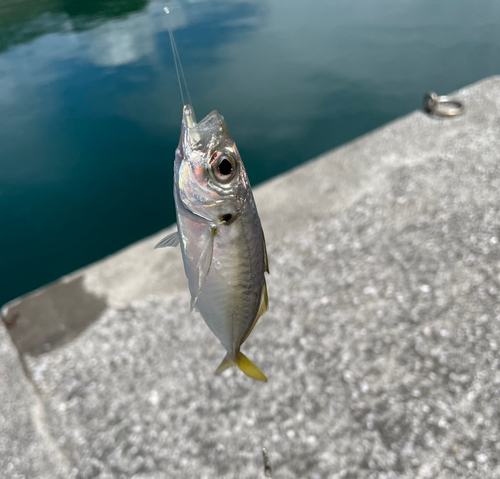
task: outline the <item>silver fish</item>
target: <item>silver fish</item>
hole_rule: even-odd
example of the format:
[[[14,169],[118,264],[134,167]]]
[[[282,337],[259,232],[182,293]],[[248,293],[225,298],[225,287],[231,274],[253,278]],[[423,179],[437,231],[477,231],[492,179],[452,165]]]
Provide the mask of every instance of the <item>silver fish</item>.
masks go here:
[[[191,309],[196,308],[201,314],[209,328],[221,342],[227,353],[215,374],[219,373],[232,366],[237,366],[248,376],[261,381],[267,381],[266,376],[239,350],[268,306],[268,297],[264,273],[269,271],[264,235],[247,175],[235,143],[231,137],[223,117],[215,110],[197,124],[192,106],[185,104],[183,114],[180,142],[176,152],[174,168],[174,193],[178,231],[164,238],[156,247],[175,246],[180,244],[191,296]]]

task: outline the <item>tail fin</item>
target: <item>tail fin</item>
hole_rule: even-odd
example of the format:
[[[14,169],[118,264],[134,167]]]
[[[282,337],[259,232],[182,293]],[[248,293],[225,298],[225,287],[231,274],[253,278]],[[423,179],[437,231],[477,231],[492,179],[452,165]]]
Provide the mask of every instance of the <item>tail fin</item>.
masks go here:
[[[267,378],[257,366],[252,362],[242,353],[238,352],[234,359],[227,354],[215,372],[216,376],[225,370],[233,366],[238,366],[243,373],[253,379],[265,382],[267,382]]]

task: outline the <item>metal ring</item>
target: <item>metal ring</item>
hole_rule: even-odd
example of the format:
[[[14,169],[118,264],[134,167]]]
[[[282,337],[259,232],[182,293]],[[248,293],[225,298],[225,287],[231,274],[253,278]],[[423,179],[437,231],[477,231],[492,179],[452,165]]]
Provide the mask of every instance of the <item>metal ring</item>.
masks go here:
[[[423,100],[424,106],[424,110],[428,113],[443,116],[451,117],[460,115],[464,113],[465,108],[463,103],[459,101],[446,96],[439,96],[434,92],[430,92],[425,95]]]

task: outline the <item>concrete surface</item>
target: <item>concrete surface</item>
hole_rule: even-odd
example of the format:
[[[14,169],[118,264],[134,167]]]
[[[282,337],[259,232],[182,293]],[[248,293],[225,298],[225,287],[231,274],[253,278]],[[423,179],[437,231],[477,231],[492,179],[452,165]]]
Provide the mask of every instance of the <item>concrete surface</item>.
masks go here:
[[[31,413],[28,426],[36,417],[72,474],[80,478],[264,478],[261,447],[267,447],[276,478],[500,478],[500,245],[500,77],[494,77],[461,90],[456,95],[467,104],[465,116],[443,120],[416,112],[257,188],[255,194],[267,238],[271,272],[268,281],[271,306],[246,343],[243,351],[267,373],[269,384],[256,383],[233,369],[216,378],[212,374],[225,353],[198,315],[189,315],[189,298],[178,250],[151,250],[163,232],[4,308],[4,320],[23,357],[27,374],[37,391],[43,414]],[[10,435],[18,414],[4,415],[1,434],[6,459],[13,463],[18,454]],[[21,477],[47,477],[28,475],[17,462],[11,469]],[[15,393],[2,381],[2,401]],[[15,477],[0,469],[0,478]],[[40,451],[48,442],[39,438]],[[22,405],[23,413],[29,414],[29,405]]]
[[[6,328],[1,327],[0,332],[0,390],[1,394],[0,407],[0,478],[25,479],[31,478],[48,479],[64,479],[75,477],[76,468],[73,472],[70,464],[59,448],[50,434],[47,427],[44,406],[36,393],[30,380],[26,377],[19,355],[8,334]]]

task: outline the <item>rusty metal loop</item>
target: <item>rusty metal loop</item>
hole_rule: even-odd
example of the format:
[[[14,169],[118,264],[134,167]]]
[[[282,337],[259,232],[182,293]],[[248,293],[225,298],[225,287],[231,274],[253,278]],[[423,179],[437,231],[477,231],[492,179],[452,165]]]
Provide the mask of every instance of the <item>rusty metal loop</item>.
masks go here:
[[[434,92],[428,92],[423,99],[424,109],[427,113],[442,116],[451,117],[463,114],[465,110],[464,104],[456,99],[453,99],[447,96],[439,96]]]

